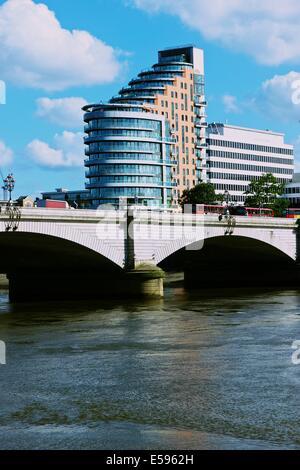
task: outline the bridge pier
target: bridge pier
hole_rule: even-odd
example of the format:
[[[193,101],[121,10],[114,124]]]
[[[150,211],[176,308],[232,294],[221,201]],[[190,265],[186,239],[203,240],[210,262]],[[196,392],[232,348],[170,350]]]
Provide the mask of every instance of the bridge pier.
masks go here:
[[[135,269],[128,270],[125,275],[127,291],[131,296],[145,297],[152,298],[162,298],[164,295],[164,280],[165,274],[163,270],[153,264],[147,263],[142,263],[137,265]]]
[[[164,275],[163,271],[158,268],[149,269],[149,267],[141,265],[136,269],[130,271],[113,273],[109,272],[71,272],[67,271],[63,272],[16,272],[8,274],[9,282],[9,295],[10,301],[14,303],[21,302],[29,302],[51,300],[75,300],[110,299],[121,298],[125,299],[136,298],[159,298],[163,297],[163,281]]]

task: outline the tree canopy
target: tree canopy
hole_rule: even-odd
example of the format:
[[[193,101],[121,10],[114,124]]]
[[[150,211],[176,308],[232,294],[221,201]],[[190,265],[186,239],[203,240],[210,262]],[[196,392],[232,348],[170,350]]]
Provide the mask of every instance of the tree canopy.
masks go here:
[[[285,185],[282,183],[278,183],[276,178],[273,174],[269,173],[264,175],[257,181],[252,181],[249,186],[249,190],[244,193],[246,195],[245,206],[250,207],[266,207],[270,208],[274,210],[275,216],[282,216],[284,212],[289,206],[289,201],[279,197],[284,194],[284,189]]]
[[[276,201],[284,192],[284,183],[278,183],[276,178],[273,174],[269,173],[264,175],[258,180],[252,181],[249,186],[249,189],[244,193],[246,196],[245,205],[249,207],[271,207]]]
[[[184,191],[180,199],[181,206],[184,206],[186,204],[208,204],[208,205],[223,201],[223,196],[215,193],[214,185],[210,183],[201,183],[188,190],[184,190]]]
[[[275,202],[272,204],[271,208],[273,209],[275,217],[280,217],[284,216],[285,211],[287,210],[290,204],[288,199],[281,198],[277,198]]]

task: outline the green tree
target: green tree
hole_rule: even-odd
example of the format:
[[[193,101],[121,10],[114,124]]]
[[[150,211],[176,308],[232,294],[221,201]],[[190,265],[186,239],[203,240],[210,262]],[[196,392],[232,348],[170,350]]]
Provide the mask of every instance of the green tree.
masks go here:
[[[278,199],[284,192],[284,184],[278,183],[276,178],[273,174],[269,173],[264,175],[257,181],[252,181],[249,186],[249,190],[244,193],[246,196],[245,205],[248,207],[267,207],[272,208],[276,203],[278,208]]]
[[[281,198],[277,198],[275,202],[273,203],[271,208],[274,210],[275,217],[283,217],[285,214],[285,212],[288,208],[290,204],[288,199]]]
[[[223,201],[223,196],[215,193],[214,185],[210,183],[201,183],[188,190],[184,191],[180,199],[180,205],[183,206],[186,204],[208,204],[208,205]]]

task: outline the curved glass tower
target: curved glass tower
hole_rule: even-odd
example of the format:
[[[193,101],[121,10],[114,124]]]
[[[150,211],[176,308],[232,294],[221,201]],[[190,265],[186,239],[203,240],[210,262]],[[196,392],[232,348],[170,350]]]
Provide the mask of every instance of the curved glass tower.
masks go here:
[[[89,180],[86,188],[90,190],[93,207],[106,203],[118,204],[120,198],[129,198],[149,206],[177,207],[181,193],[202,181],[206,181],[206,136],[207,126],[205,110],[206,106],[204,91],[204,51],[193,46],[184,46],[177,48],[167,49],[159,52],[158,61],[152,68],[143,71],[106,104],[92,104],[83,108],[86,112],[84,119],[87,124],[85,127],[88,158],[85,163],[88,168],[86,176]]]
[[[89,181],[85,187],[90,190],[92,207],[97,207],[101,204],[109,204],[118,205],[120,201],[125,198],[130,202],[152,207],[170,207],[172,200],[172,192],[171,169],[174,163],[171,159],[171,139],[169,128],[163,116],[151,113],[140,104],[116,103],[112,104],[96,104],[88,105],[83,108],[86,112],[84,119],[86,123],[85,130],[87,134],[85,138],[87,160],[84,165],[89,168],[86,175]]]

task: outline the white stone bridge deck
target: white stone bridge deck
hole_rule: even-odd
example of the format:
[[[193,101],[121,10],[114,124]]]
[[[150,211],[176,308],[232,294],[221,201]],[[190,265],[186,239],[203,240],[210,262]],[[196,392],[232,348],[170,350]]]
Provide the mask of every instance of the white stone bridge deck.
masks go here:
[[[0,260],[0,272],[5,273],[17,266],[16,270],[24,269],[33,272],[43,268],[43,260],[45,260],[45,274],[50,268],[52,259],[56,257],[57,263],[64,259],[64,253],[68,253],[62,269],[78,270],[81,265],[83,270],[90,271],[89,265],[104,272],[110,267],[126,272],[141,266],[161,266],[186,248],[188,253],[197,252],[196,258],[201,251],[211,244],[219,251],[243,247],[244,253],[250,246],[253,254],[257,248],[257,253],[271,250],[271,258],[278,256],[296,262],[299,256],[299,234],[297,221],[293,219],[256,217],[233,217],[230,226],[226,218],[219,222],[218,215],[173,214],[161,212],[135,211],[131,214],[124,211],[117,211],[27,208],[20,209],[19,215],[4,213],[3,208],[0,217],[0,245],[2,256]],[[73,262],[77,258],[77,265],[73,267]],[[11,256],[15,261],[10,261]]]

